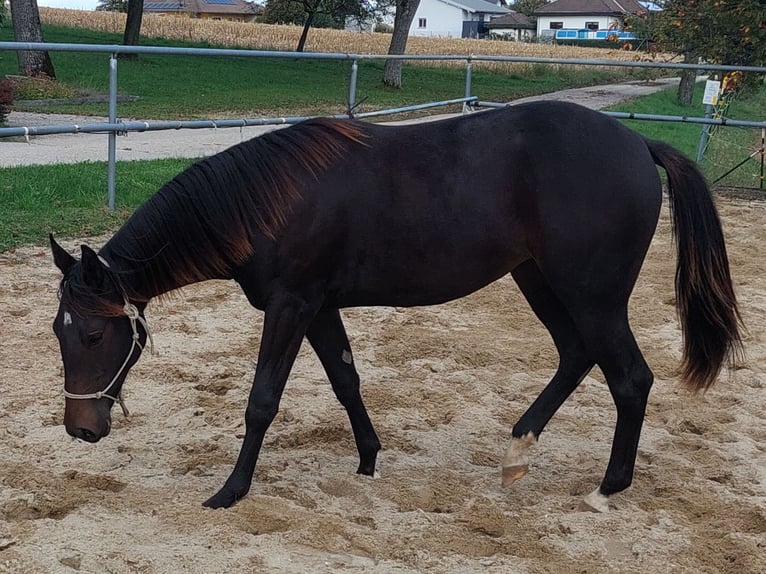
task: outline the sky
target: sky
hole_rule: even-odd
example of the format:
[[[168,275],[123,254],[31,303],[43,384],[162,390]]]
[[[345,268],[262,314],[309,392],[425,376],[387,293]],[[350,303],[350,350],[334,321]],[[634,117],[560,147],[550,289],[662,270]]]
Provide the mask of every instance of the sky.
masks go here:
[[[94,10],[98,3],[98,0],[38,0],[38,6],[41,7],[67,8],[85,10]]]

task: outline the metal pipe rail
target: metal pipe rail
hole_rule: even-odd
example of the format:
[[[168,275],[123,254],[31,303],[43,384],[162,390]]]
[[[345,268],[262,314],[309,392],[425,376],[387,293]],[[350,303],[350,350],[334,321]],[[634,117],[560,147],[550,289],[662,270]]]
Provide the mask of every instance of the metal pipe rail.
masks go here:
[[[722,126],[752,128],[766,128],[766,121],[760,121],[739,120],[722,118],[720,119],[703,117],[663,115],[627,112],[607,111],[600,112],[619,119],[643,120],[654,121],[675,122]],[[484,101],[478,101],[468,105],[478,108],[502,108],[511,106],[514,104]]]
[[[168,130],[191,129],[236,128],[259,126],[294,124],[317,116],[288,116],[284,117],[202,120],[142,121],[121,121],[80,125],[70,124],[24,127],[0,128],[0,136],[34,136],[72,134],[95,134],[116,133],[120,135],[130,132],[146,132]],[[471,104],[479,99],[475,96],[460,98],[355,114],[338,114],[327,117],[342,119],[364,118],[402,113],[462,103]]]
[[[0,128],[0,138],[4,137],[77,133],[108,133],[107,166],[108,207],[114,209],[116,194],[116,137],[131,131],[147,131],[180,129],[222,128],[296,123],[309,118],[300,116],[284,118],[250,118],[234,120],[215,120],[156,122],[119,122],[117,115],[117,55],[122,54],[150,54],[234,57],[278,58],[352,61],[347,105],[348,113],[334,116],[339,118],[384,116],[461,103],[465,106],[478,98],[470,96],[471,76],[469,62],[466,70],[465,97],[453,99],[362,113],[352,113],[356,103],[358,59],[385,59],[389,57],[331,53],[302,53],[275,51],[199,48],[137,46],[16,42],[0,42],[0,51],[18,51],[22,50],[103,53],[109,54],[109,85],[108,122],[81,126],[77,125],[65,125],[11,128]],[[401,59],[451,59],[462,60],[466,57],[436,56],[405,56]]]
[[[533,63],[689,70],[766,72],[766,67],[673,63],[595,59],[576,59],[481,55],[379,55],[375,54],[307,53],[236,49],[106,45],[90,44],[11,42],[0,42],[0,51],[51,51],[101,53],[109,54],[109,89],[108,122],[84,125],[62,125],[14,128],[0,128],[0,137],[79,133],[108,133],[108,206],[113,209],[115,205],[116,171],[116,135],[134,131],[147,131],[179,129],[223,128],[296,123],[308,118],[299,116],[280,118],[251,118],[231,120],[163,121],[153,122],[120,122],[117,116],[117,55],[122,54],[151,54],[257,58],[332,60],[351,61],[351,67],[347,105],[348,113],[334,116],[338,118],[383,116],[461,103],[466,107],[500,107],[508,104],[493,102],[481,102],[472,94],[472,62]],[[436,102],[355,114],[358,67],[359,60],[458,61],[464,61],[466,70],[464,97]],[[749,122],[696,117],[656,116],[649,114],[627,114],[619,112],[605,112],[616,117],[662,121],[680,121],[692,123],[750,127],[763,127],[766,122]]]

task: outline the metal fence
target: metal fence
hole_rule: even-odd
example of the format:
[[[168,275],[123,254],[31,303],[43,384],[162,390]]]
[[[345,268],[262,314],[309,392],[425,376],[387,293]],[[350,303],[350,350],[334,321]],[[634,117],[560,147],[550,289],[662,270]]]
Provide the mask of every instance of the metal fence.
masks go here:
[[[58,125],[0,128],[0,137],[66,134],[107,133],[108,205],[114,209],[116,181],[116,139],[118,135],[133,132],[186,129],[246,127],[297,123],[309,118],[302,116],[258,118],[131,122],[120,121],[117,114],[118,94],[118,55],[123,54],[151,54],[220,57],[329,60],[346,61],[350,63],[349,88],[346,105],[347,113],[331,116],[338,118],[363,118],[389,115],[460,104],[473,107],[503,107],[508,103],[484,101],[472,94],[472,70],[474,62],[493,62],[665,69],[716,72],[736,71],[766,73],[766,67],[686,64],[639,61],[630,62],[604,59],[585,59],[479,55],[380,55],[325,53],[305,53],[253,50],[78,44],[0,42],[0,51],[47,51],[105,53],[108,57],[109,73],[108,122],[82,125]],[[465,66],[463,97],[355,114],[359,61],[388,59],[408,61],[463,61]],[[609,115],[623,119],[694,123],[706,126],[731,126],[766,129],[766,121],[731,120],[724,118],[675,116],[621,112],[603,112]]]

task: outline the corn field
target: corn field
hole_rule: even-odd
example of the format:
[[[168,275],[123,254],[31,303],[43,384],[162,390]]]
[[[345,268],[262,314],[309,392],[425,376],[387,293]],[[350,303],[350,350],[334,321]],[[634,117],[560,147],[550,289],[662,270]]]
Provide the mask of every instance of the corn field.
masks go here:
[[[141,31],[143,37],[208,43],[217,46],[267,50],[294,51],[302,30],[300,26],[233,22],[158,15],[144,15]],[[469,55],[474,54],[530,57],[612,59],[627,61],[645,60],[649,56],[620,49],[585,48],[492,40],[410,37],[407,44],[407,53],[415,55]],[[305,52],[369,54],[387,54],[391,34],[377,33],[363,33],[341,30],[315,28],[309,32]],[[125,14],[112,12],[100,12],[47,8],[40,8],[42,23],[88,29],[122,34],[125,26]]]

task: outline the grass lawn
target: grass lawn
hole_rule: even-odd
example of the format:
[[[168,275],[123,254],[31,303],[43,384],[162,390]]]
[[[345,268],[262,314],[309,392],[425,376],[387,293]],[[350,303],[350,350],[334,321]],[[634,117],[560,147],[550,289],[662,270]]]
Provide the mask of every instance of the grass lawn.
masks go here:
[[[193,119],[213,117],[254,117],[325,113],[342,113],[346,111],[351,62],[315,60],[141,55],[138,60],[118,60],[118,85],[121,94],[140,97],[139,101],[119,103],[118,110],[119,117],[149,119]],[[465,68],[435,67],[404,65],[402,90],[387,88],[381,83],[383,63],[360,61],[356,102],[363,101],[363,110],[456,98],[464,96]],[[565,70],[536,65],[519,65],[512,74],[478,69],[473,70],[473,91],[483,99],[500,101],[572,87],[607,83],[638,74],[647,75],[647,71],[614,68],[590,70],[580,69]],[[108,54],[50,52],[59,80],[74,89],[88,93],[106,94],[108,90]],[[113,44],[122,43],[120,35],[54,26],[44,26],[45,40],[51,42]],[[44,111],[84,114],[107,115],[107,104],[45,106]],[[16,53],[0,51],[0,76],[17,73]],[[151,39],[153,45],[210,47],[212,46]],[[7,27],[0,30],[0,41],[12,41],[12,31]]]
[[[677,91],[675,87],[644,97],[610,107],[611,111],[623,111],[636,113],[675,116],[704,116],[705,108],[701,103],[705,83],[698,83],[695,88],[694,103],[689,107],[679,105],[676,96]],[[649,138],[669,142],[690,157],[695,158],[698,143],[701,131],[701,125],[672,122],[664,122],[641,120],[624,120],[623,123]]]
[[[715,131],[701,163],[702,169],[709,181],[713,181],[738,164],[760,145],[760,130],[743,128],[721,127]],[[692,159],[696,159],[702,126],[698,124],[636,120],[624,120],[626,125],[650,138],[665,141],[675,146]],[[695,89],[694,102],[690,108],[677,104],[675,88],[611,107],[615,111],[629,111],[637,113],[679,116],[704,117],[705,107],[701,102],[705,83],[698,83]],[[763,121],[766,107],[766,87],[759,91],[747,93],[735,99],[726,114],[726,118],[756,121]],[[721,185],[755,188],[759,185],[758,174],[760,162],[751,161],[721,181]]]
[[[140,96],[140,101],[119,104],[119,116],[152,119],[282,115],[309,113],[336,113],[344,111],[350,65],[344,62],[222,58],[142,56],[136,61],[119,61],[120,93]],[[118,207],[113,213],[105,209],[106,167],[102,161],[71,165],[20,167],[0,170],[0,252],[22,244],[43,242],[48,234],[83,237],[115,229],[133,210],[164,183],[190,164],[192,160],[156,160],[118,163],[117,180]],[[403,91],[386,89],[381,85],[382,63],[360,62],[358,100],[366,98],[365,107],[393,106],[462,96],[464,88],[463,69],[414,66],[405,66]],[[626,76],[618,70],[553,70],[540,65],[524,67],[514,74],[473,70],[473,92],[483,99],[499,101],[576,86],[603,83]],[[80,91],[106,93],[108,68],[105,54],[51,53],[60,81]],[[628,121],[629,126],[652,138],[667,141],[694,158],[701,127],[697,125],[641,121]],[[675,88],[614,107],[618,110],[671,115],[703,115],[701,103],[685,109],[675,102]],[[709,177],[722,173],[725,166],[735,166],[759,135],[752,130],[721,131],[727,133],[716,141],[732,141],[721,162],[702,164]],[[46,41],[57,42],[119,44],[118,35],[48,26],[45,30]],[[734,103],[728,116],[752,119],[762,117],[766,96],[766,91]],[[106,114],[106,105],[45,107],[46,111]],[[16,73],[15,53],[0,52],[0,75]],[[11,40],[8,28],[0,30],[0,40]],[[161,42],[165,45],[181,45],[173,42]]]
[[[50,232],[58,236],[83,237],[99,234],[118,227],[138,205],[159,189],[161,185],[179,173],[193,161],[184,159],[117,162],[117,206],[113,212],[106,208],[107,171],[106,162],[88,162],[76,164],[44,165],[0,169],[0,252],[28,243],[42,243]]]

